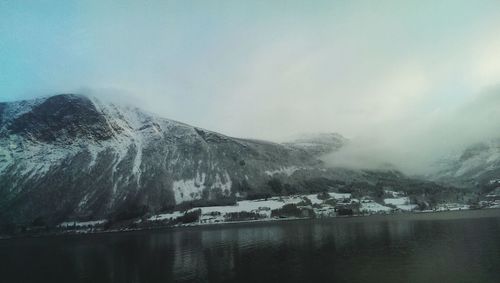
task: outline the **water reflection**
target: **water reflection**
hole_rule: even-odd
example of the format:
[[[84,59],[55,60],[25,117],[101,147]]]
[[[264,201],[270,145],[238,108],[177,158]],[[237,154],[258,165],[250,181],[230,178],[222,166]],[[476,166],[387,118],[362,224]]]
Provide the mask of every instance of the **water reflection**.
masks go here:
[[[94,235],[82,237],[62,237],[0,241],[0,272],[3,277],[1,282],[271,282],[381,282],[442,282],[500,282],[500,276],[496,270],[500,262],[500,219],[496,213],[485,218],[479,213],[476,218],[420,219],[413,217],[376,217],[258,224],[180,229],[163,231],[150,231],[120,234]]]

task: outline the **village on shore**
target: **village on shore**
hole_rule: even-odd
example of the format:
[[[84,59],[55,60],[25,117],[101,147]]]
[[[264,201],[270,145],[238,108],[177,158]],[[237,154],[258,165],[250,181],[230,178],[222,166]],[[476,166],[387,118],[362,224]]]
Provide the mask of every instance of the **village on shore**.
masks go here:
[[[196,207],[181,211],[181,210],[153,215],[147,215],[131,222],[111,225],[107,220],[87,221],[82,222],[72,221],[62,223],[57,227],[64,232],[73,232],[80,233],[97,232],[105,230],[117,231],[136,230],[158,227],[175,227],[216,224],[262,221],[313,218],[325,218],[347,216],[358,216],[382,214],[433,212],[467,210],[472,209],[500,208],[500,194],[491,193],[483,197],[482,201],[472,204],[445,202],[437,204],[429,209],[422,209],[421,205],[413,203],[410,197],[403,192],[384,190],[384,198],[376,200],[371,197],[365,196],[358,198],[354,198],[351,193],[325,192],[313,194],[307,194],[287,196],[276,196],[263,199],[238,201],[233,205]]]

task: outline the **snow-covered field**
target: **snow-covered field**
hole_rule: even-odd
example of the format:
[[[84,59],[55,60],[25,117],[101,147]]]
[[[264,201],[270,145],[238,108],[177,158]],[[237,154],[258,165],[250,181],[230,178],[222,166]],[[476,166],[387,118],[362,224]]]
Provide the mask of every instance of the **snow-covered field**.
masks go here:
[[[325,201],[332,199],[336,201],[342,207],[359,204],[359,209],[361,213],[389,213],[394,209],[369,199],[358,200],[353,198],[350,193],[339,193],[329,192],[327,200],[321,199],[318,194],[310,194],[289,196],[275,197],[266,199],[238,201],[235,205],[202,207],[192,208],[187,212],[192,212],[196,210],[201,210],[201,215],[198,224],[205,224],[226,222],[229,214],[245,212],[254,213],[261,219],[271,219],[271,214],[272,210],[280,209],[287,204],[294,204],[301,207],[313,210],[316,216],[323,217],[328,217],[337,216],[336,207],[330,203],[325,203]],[[388,203],[395,205],[402,210],[411,210],[416,206],[409,203],[409,198],[405,197],[386,199]],[[174,220],[184,214],[181,210],[176,212],[155,215],[148,218],[147,221],[153,221]]]
[[[108,221],[104,220],[97,220],[95,221],[88,221],[82,222],[72,221],[64,222],[58,225],[59,227],[64,228],[70,228],[72,227],[83,228],[96,226],[104,224]]]
[[[352,195],[349,193],[336,193],[333,192],[329,193],[330,196],[335,199],[340,200],[346,199],[350,199]]]
[[[155,215],[148,218],[149,221],[156,221],[169,220],[173,220],[183,215],[184,213],[180,211],[175,211],[171,213],[159,214]]]
[[[231,213],[250,212],[259,214],[263,218],[271,219],[271,211],[273,210],[282,208],[285,204],[297,204],[304,201],[304,196],[294,196],[290,197],[274,197],[267,200],[250,200],[238,201],[236,205],[228,206],[217,206],[193,208],[189,211],[200,209],[201,211],[200,223],[216,223],[225,221],[225,216]]]
[[[178,223],[177,219],[183,216],[187,213],[200,210],[200,216],[197,221],[182,225],[198,225],[220,223],[226,223],[234,220],[239,221],[240,215],[234,215],[234,213],[249,213],[249,215],[243,214],[241,221],[257,221],[279,219],[276,217],[272,217],[272,211],[279,209],[288,204],[295,204],[297,208],[313,211],[316,217],[333,217],[338,216],[337,209],[353,209],[353,213],[370,214],[384,214],[393,213],[397,211],[414,211],[418,206],[411,203],[410,198],[399,192],[392,192],[388,194],[391,197],[383,199],[383,203],[379,203],[368,197],[363,197],[360,199],[352,198],[352,195],[348,193],[337,193],[331,192],[327,195],[323,194],[308,194],[288,196],[273,197],[266,199],[238,201],[235,205],[200,207],[196,207],[186,211],[175,211],[168,213],[164,213],[151,216],[145,220],[137,220],[136,223],[163,221],[174,223]],[[102,225],[107,221],[99,219],[98,221],[78,222],[73,221],[60,223],[59,227],[64,228],[70,228],[75,227],[83,229]],[[460,210],[471,209],[468,205],[455,203],[439,204],[433,211],[439,211]]]
[[[372,201],[368,201],[370,202],[361,202],[360,212],[367,213],[372,213],[389,212],[393,209],[391,208]]]
[[[436,211],[450,211],[465,210],[470,209],[470,206],[466,204],[452,203],[448,203],[444,204],[439,204],[436,209]]]
[[[405,211],[410,211],[414,210],[417,206],[416,204],[410,204],[410,200],[409,197],[400,197],[396,198],[388,198],[384,199],[384,203],[396,206],[399,209]]]

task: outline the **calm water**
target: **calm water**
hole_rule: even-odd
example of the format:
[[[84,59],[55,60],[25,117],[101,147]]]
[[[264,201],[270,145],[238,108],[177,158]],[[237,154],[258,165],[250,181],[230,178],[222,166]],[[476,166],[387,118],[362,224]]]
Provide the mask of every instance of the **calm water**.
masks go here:
[[[307,221],[293,221],[274,223],[244,224],[141,232],[10,240],[0,241],[0,282],[229,282],[465,282],[500,282],[500,210],[490,210],[435,214],[365,217]]]

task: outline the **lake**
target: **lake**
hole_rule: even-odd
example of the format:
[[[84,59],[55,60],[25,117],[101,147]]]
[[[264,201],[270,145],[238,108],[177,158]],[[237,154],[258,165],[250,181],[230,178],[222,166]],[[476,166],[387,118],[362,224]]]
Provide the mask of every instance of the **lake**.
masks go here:
[[[73,235],[5,240],[0,241],[0,282],[241,282],[488,282],[500,282],[500,210],[487,210],[360,217],[251,223],[119,233],[110,233],[87,235]]]

